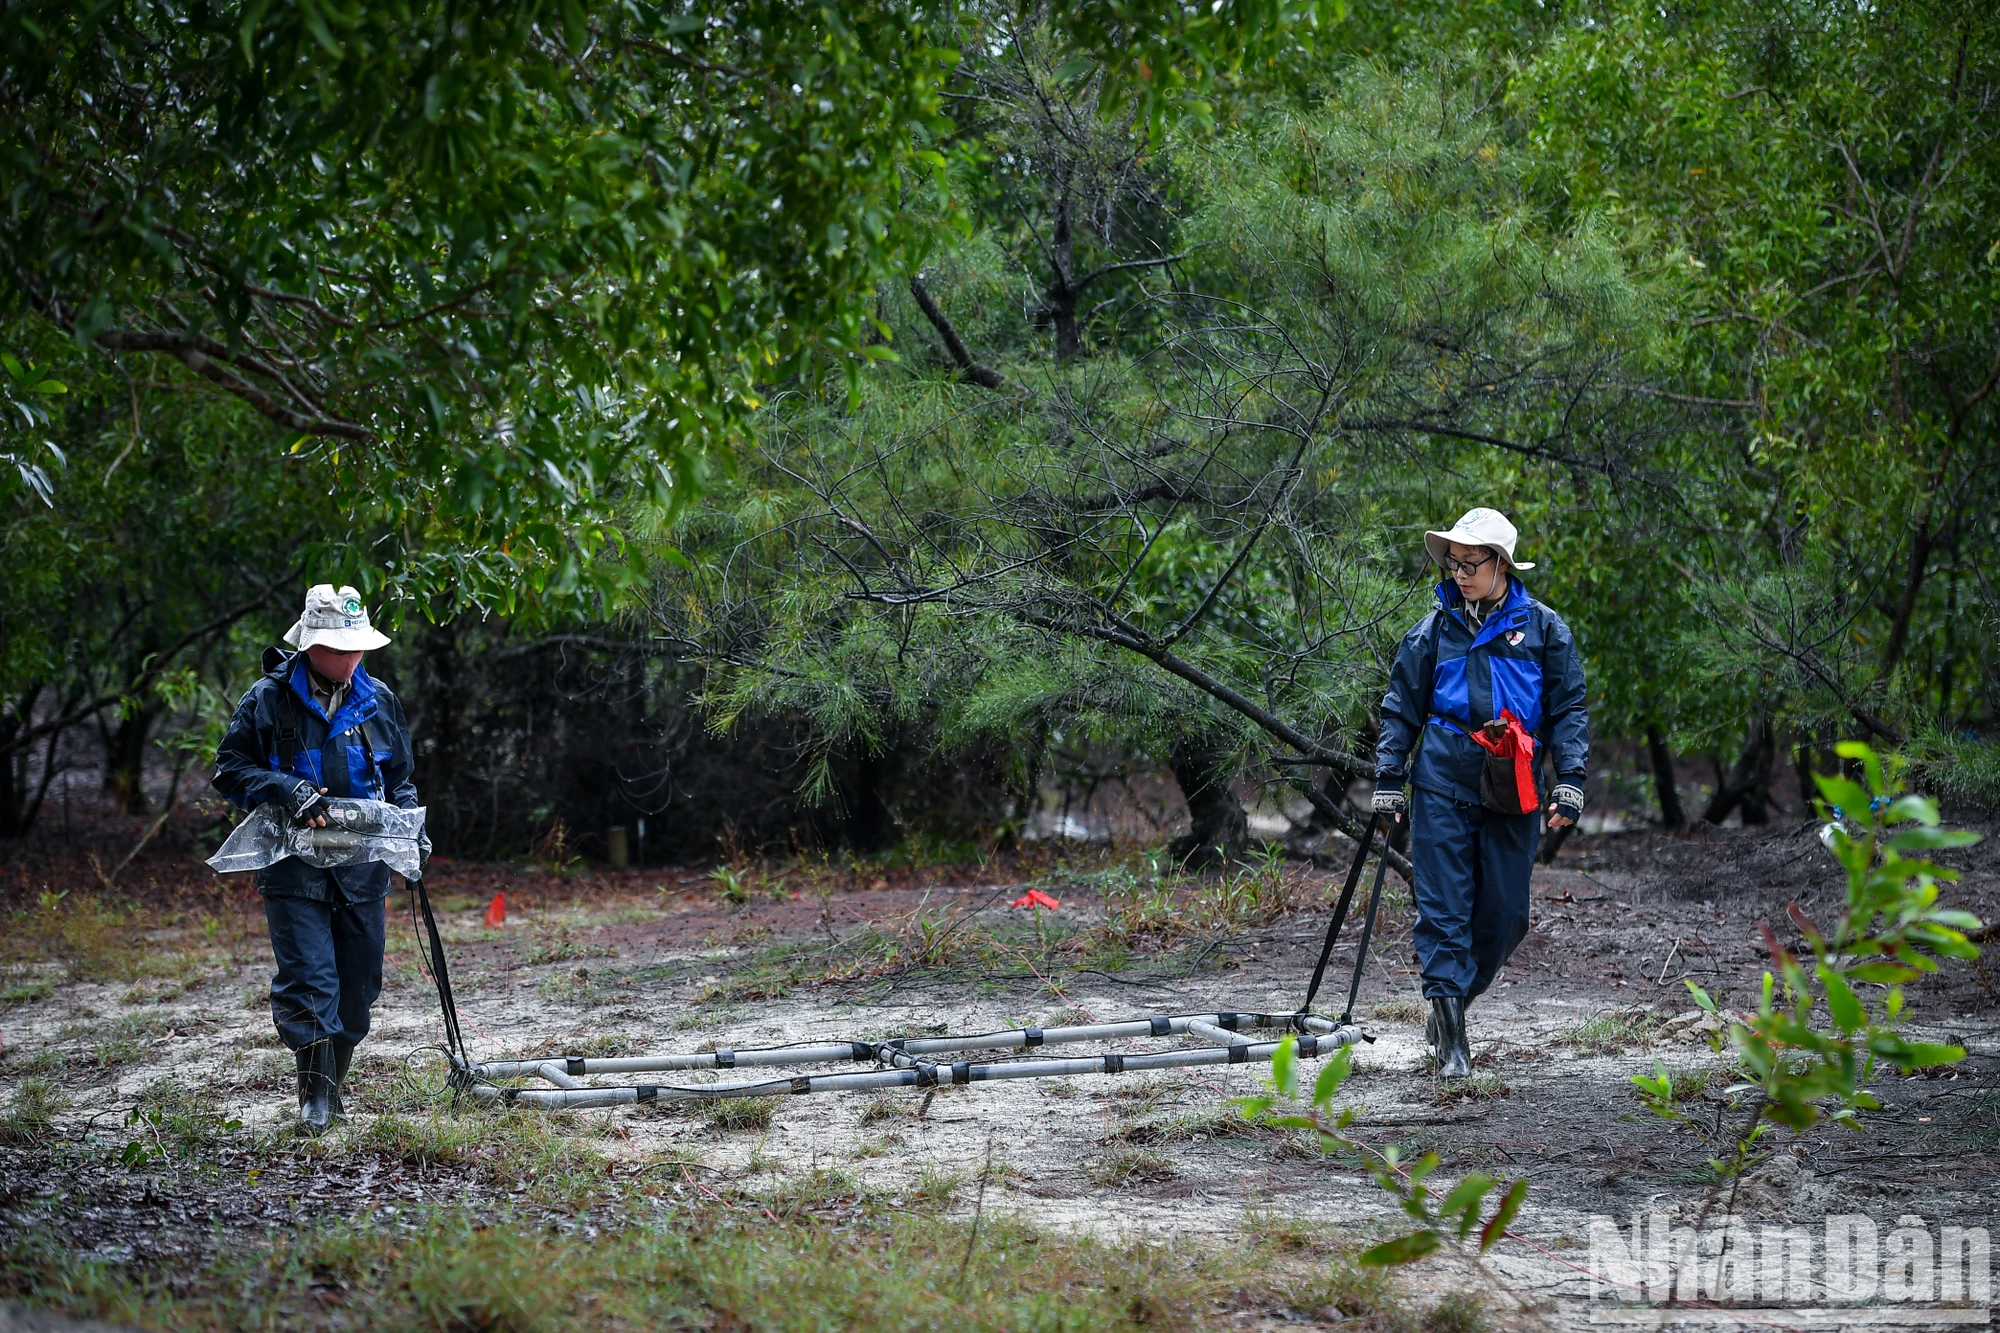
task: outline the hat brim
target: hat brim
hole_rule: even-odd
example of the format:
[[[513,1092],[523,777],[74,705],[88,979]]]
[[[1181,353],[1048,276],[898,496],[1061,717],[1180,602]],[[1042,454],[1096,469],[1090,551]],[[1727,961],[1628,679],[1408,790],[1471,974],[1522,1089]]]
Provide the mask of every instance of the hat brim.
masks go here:
[[[1456,539],[1451,531],[1426,531],[1425,536],[1426,549],[1433,561],[1442,569],[1452,541]],[[1532,570],[1536,567],[1534,562],[1519,562],[1506,557],[1504,552],[1499,552],[1498,548],[1487,546],[1503,557],[1509,569],[1516,571]],[[1487,545],[1484,543],[1463,543],[1469,545]]]
[[[391,639],[371,627],[305,629],[302,622],[297,622],[283,635],[286,643],[301,650],[314,646],[326,646],[339,652],[368,651],[388,646]]]

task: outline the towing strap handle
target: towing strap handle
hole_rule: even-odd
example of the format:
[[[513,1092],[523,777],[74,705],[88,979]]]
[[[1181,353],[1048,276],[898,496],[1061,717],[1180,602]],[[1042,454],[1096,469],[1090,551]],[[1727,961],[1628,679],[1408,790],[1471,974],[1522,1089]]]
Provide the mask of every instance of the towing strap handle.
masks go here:
[[[1384,886],[1388,859],[1378,856],[1378,864],[1365,917],[1345,1008],[1338,1021],[1344,1026],[1350,1023],[1361,983]]]
[[[1372,841],[1382,820],[1382,815],[1378,812],[1373,814],[1364,832],[1335,909],[1329,928],[1304,1001],[1297,1012],[1301,1015],[1309,1013],[1322,983],[1330,958],[1350,909]],[[1382,878],[1378,869],[1377,882],[1377,896]]]
[[[470,1086],[470,1061],[466,1054],[450,981],[444,947],[424,880],[418,879],[407,882],[416,906],[420,911],[423,929],[428,938],[428,948],[432,977],[438,993],[445,1032],[448,1060],[451,1067],[449,1080],[455,1092]]]

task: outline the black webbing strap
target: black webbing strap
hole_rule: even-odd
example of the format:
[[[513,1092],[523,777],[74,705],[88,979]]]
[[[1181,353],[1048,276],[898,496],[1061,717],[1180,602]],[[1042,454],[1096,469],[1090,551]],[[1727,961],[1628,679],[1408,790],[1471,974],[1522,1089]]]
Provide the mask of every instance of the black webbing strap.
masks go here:
[[[301,706],[287,672],[278,678],[279,686],[275,700],[277,757],[280,772],[290,775],[301,748],[300,740]]]
[[[1384,885],[1387,866],[1386,856],[1379,856],[1377,869],[1359,943],[1346,1006],[1339,1020],[1342,1027],[1350,1023],[1362,978]]]
[[[455,1092],[471,1086],[470,1063],[466,1053],[449,978],[444,947],[424,881],[420,879],[408,883],[415,908],[420,910],[423,929],[428,938],[432,977],[438,993],[445,1030],[448,1059],[451,1069],[448,1079]]]
[[[1364,867],[1368,852],[1382,818],[1377,812],[1371,816],[1340,895],[1304,1001],[1298,1011],[1301,1015],[1309,1012],[1323,981],[1326,969],[1349,910]]]

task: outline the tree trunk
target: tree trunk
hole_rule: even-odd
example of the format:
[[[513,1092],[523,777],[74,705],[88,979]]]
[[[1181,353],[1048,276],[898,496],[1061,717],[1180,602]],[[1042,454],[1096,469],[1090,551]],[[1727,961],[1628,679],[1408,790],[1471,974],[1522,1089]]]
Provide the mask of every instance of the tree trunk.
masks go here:
[[[893,775],[894,764],[890,758],[864,751],[858,757],[854,771],[854,785],[846,828],[847,840],[856,851],[867,853],[886,849],[893,839],[895,821],[883,794]]]
[[[1769,821],[1770,785],[1775,759],[1775,739],[1769,715],[1759,715],[1752,722],[1743,751],[1730,774],[1715,794],[1701,818],[1708,824],[1721,824],[1732,811],[1740,807],[1744,824],[1748,826],[1764,825]]]
[[[1814,778],[1814,770],[1812,760],[1813,747],[1810,741],[1802,741],[1794,748],[1794,766],[1801,796],[1801,811],[1810,815],[1814,808],[1813,802],[1820,797]]]
[[[29,824],[25,810],[27,802],[27,766],[31,749],[25,747],[0,753],[0,836],[16,837],[26,833]],[[35,703],[41,691],[41,686],[33,686],[26,691],[14,709],[0,715],[0,744],[10,743],[23,730],[31,725]]]
[[[1663,828],[1677,830],[1686,827],[1687,819],[1679,798],[1672,756],[1658,727],[1650,725],[1647,729],[1648,750],[1655,778],[1657,799],[1661,810]]]
[[[150,735],[150,728],[160,712],[156,706],[136,710],[118,720],[117,726],[105,736],[105,769],[102,788],[112,796],[118,812],[126,815],[143,813],[147,807],[143,787],[143,764]]]
[[[455,619],[427,628],[416,647],[421,660],[420,687],[405,698],[411,704],[409,720],[413,741],[413,780],[428,809],[426,826],[437,848],[456,854],[469,847],[476,815],[459,796],[463,699],[459,622]]]
[[[1248,846],[1247,816],[1229,783],[1233,775],[1227,748],[1210,737],[1191,737],[1176,742],[1169,756],[1170,766],[1188,807],[1191,823],[1190,831],[1173,842],[1169,850],[1176,862],[1200,868],[1226,864],[1239,858]]]
[[[1071,216],[1072,200],[1065,180],[1057,196],[1052,224],[1050,250],[1050,276],[1036,314],[1038,325],[1053,325],[1056,339],[1056,359],[1061,365],[1073,361],[1081,352],[1081,336],[1077,313],[1081,293],[1075,284],[1073,261],[1074,239]]]
[[[1926,522],[1913,534],[1909,562],[1900,596],[1893,613],[1890,631],[1883,652],[1880,672],[1885,676],[1897,666],[1905,652],[1909,632],[1936,539]]]

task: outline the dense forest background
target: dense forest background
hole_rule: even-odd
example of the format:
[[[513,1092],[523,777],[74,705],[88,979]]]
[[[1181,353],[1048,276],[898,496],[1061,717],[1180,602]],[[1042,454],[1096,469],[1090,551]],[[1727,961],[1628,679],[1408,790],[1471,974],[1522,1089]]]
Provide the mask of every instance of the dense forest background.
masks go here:
[[[0,19],[0,318],[7,419],[0,431],[0,835],[23,836],[79,794],[149,817],[200,790],[219,726],[312,581],[359,584],[397,640],[370,665],[408,704],[440,850],[499,857],[558,841],[597,856],[620,825],[648,860],[762,849],[978,847],[1046,829],[1048,795],[1160,782],[1179,794],[1181,855],[1241,852],[1255,801],[1291,808],[1302,831],[1353,828],[1388,661],[1431,595],[1420,532],[1487,503],[1519,524],[1530,589],[1569,619],[1586,654],[1601,768],[1594,801],[1670,825],[1801,813],[1802,780],[1848,735],[1904,748],[1947,800],[2000,802],[2000,433],[2000,14],[1982,4],[1633,3],[929,5],[877,0],[840,6],[311,6],[241,20],[199,5],[17,6]]]

